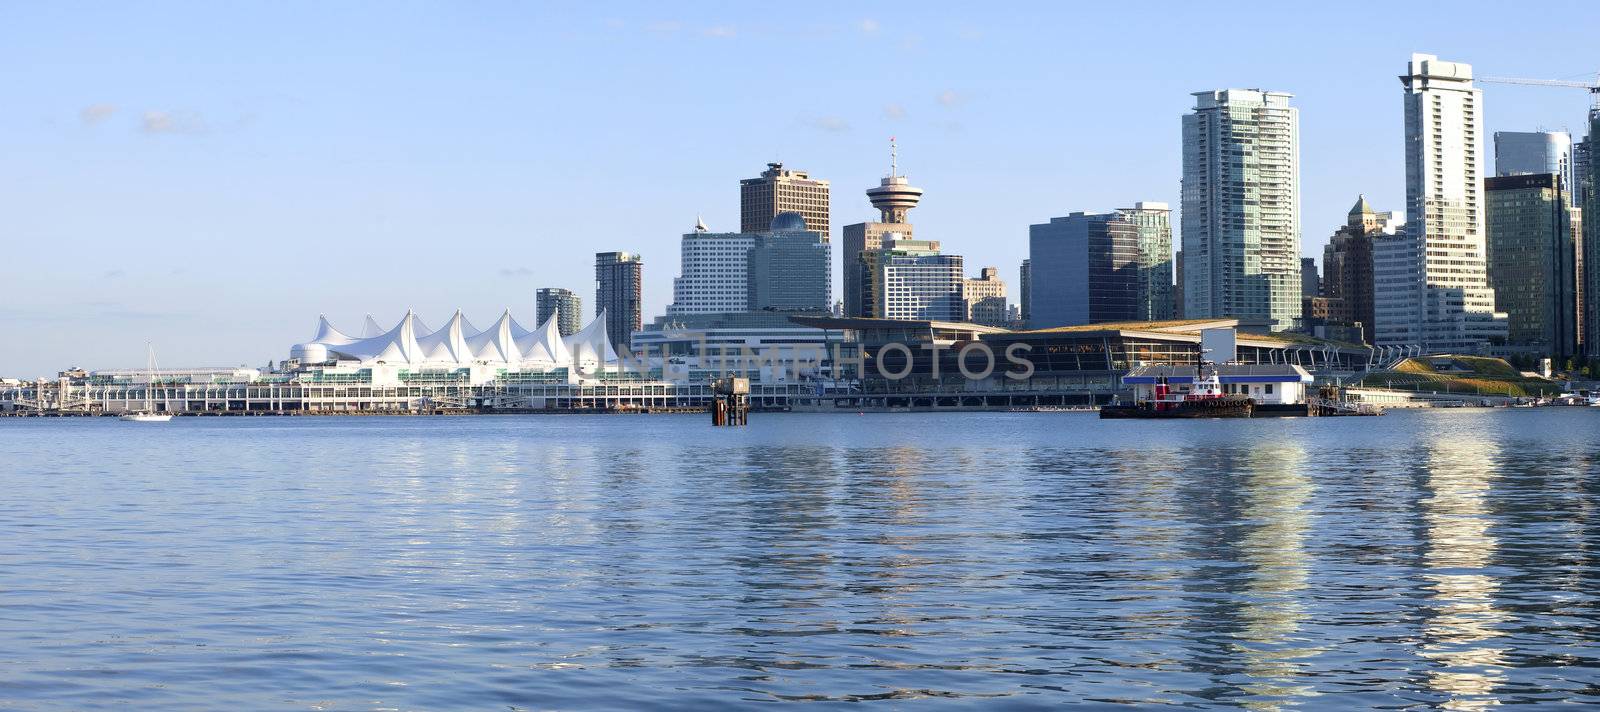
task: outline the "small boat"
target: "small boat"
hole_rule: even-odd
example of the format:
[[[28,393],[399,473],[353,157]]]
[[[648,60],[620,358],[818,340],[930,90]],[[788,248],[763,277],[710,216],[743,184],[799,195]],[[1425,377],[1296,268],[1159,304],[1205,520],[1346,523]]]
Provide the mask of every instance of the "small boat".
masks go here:
[[[159,384],[158,371],[156,364],[153,346],[147,344],[147,374],[148,382],[145,388],[145,404],[142,410],[123,414],[119,416],[119,420],[129,422],[166,422],[171,420],[173,414],[155,412],[150,396],[150,391]]]
[[[123,421],[136,422],[167,422],[173,417],[171,414],[142,412],[122,414],[119,419]]]

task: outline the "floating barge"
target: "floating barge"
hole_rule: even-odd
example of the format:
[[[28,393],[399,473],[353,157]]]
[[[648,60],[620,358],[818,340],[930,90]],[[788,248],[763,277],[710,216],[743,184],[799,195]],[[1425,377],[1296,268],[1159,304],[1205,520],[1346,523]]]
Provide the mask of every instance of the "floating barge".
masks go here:
[[[1134,404],[1111,404],[1100,409],[1102,419],[1157,419],[1380,415],[1382,411],[1374,406],[1349,402],[1339,398],[1335,389],[1312,390],[1313,377],[1302,367],[1290,364],[1269,365],[1207,364],[1198,366],[1148,365],[1135,367],[1121,380],[1134,391]]]

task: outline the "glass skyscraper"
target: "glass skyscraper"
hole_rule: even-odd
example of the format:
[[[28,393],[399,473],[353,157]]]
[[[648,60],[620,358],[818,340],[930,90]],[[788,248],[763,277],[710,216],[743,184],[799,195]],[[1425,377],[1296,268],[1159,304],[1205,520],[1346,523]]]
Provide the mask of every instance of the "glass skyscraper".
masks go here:
[[[1538,174],[1552,174],[1558,176],[1563,183],[1562,190],[1570,202],[1574,188],[1573,144],[1570,134],[1563,132],[1503,132],[1494,133],[1495,176],[1508,176]]]
[[[1577,246],[1572,227],[1571,210],[1561,176],[1549,173],[1491,177],[1485,183],[1489,274],[1498,309],[1508,316],[1508,346],[1533,356],[1564,359],[1577,354]]]
[[[1594,107],[1589,111],[1587,136],[1574,162],[1582,171],[1576,180],[1582,211],[1583,288],[1579,295],[1583,306],[1581,337],[1585,344],[1585,352],[1592,359],[1600,358],[1600,156],[1596,156],[1596,146],[1600,139],[1600,107]]]
[[[1138,259],[1136,319],[1158,321],[1173,319],[1174,290],[1173,271],[1173,248],[1169,205],[1163,202],[1140,201],[1132,208],[1121,209],[1117,212],[1134,225],[1138,232]]]
[[[1273,330],[1294,329],[1302,310],[1300,258],[1298,142],[1298,111],[1289,104],[1291,94],[1249,89],[1228,89],[1195,93],[1196,103],[1193,112],[1183,117],[1183,169],[1181,213],[1185,316],[1189,318],[1237,317],[1269,320]]]
[[[1139,228],[1121,213],[1093,214],[1074,212],[1065,217],[1052,218],[1049,223],[1030,225],[1028,276],[1029,328],[1035,329],[1106,322],[1139,320]]]
[[[829,312],[832,307],[831,280],[831,246],[821,232],[806,229],[802,216],[796,213],[784,213],[773,219],[771,231],[755,234],[749,251],[747,301],[749,311],[800,311]]]

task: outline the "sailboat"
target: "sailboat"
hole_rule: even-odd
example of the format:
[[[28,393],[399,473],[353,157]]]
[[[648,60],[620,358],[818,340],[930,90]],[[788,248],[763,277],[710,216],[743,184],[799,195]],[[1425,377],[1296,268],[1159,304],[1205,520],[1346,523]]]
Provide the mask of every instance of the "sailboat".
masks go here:
[[[172,414],[154,412],[150,396],[151,390],[157,386],[159,381],[153,346],[147,344],[147,371],[148,381],[145,391],[145,405],[143,410],[123,414],[118,418],[123,421],[136,422],[166,422],[171,420]]]

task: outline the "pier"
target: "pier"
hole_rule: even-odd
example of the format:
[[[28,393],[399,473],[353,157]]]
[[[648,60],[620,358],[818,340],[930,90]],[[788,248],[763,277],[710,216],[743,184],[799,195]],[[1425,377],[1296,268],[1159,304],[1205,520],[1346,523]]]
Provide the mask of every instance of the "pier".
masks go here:
[[[146,409],[154,412],[190,416],[317,415],[562,414],[575,413],[706,413],[715,399],[714,384],[644,381],[594,384],[430,385],[373,386],[368,384],[333,385],[287,381],[217,384],[93,384],[57,379],[0,388],[0,416],[83,416],[116,415]],[[859,384],[836,383],[748,384],[747,405],[750,411],[865,412],[1051,411],[1092,409],[1128,396],[1129,392],[1099,381],[1040,378],[1028,387],[992,387],[988,384],[863,390]]]

